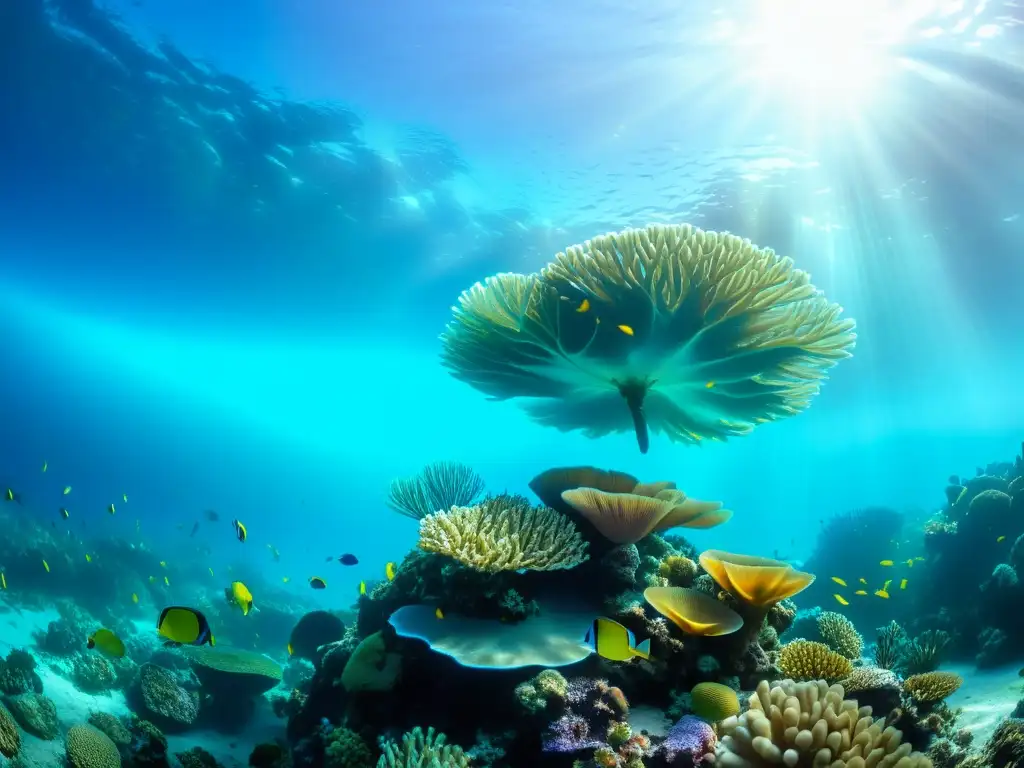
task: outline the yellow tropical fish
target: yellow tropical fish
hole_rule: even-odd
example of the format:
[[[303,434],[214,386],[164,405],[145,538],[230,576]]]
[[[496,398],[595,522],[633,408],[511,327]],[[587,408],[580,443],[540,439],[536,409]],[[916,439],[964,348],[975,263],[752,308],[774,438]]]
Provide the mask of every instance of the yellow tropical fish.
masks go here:
[[[164,582],[166,586],[169,586],[169,580],[167,576],[164,577]]]
[[[138,593],[132,593],[131,599],[132,598],[132,603],[138,604],[139,602],[139,598],[137,594]]]
[[[626,335],[630,336],[634,336],[634,331],[632,327],[628,325],[622,324],[616,326],[620,331]]]
[[[365,581],[361,581],[359,585],[359,594],[361,595],[365,595],[367,594],[367,590],[366,583]]]
[[[214,571],[212,568],[213,567],[208,567],[208,570],[211,576],[215,576]]]
[[[832,578],[831,576],[832,581],[836,583],[841,586],[846,587],[847,583],[842,578],[833,576]]]
[[[923,557],[917,556],[913,558],[915,562],[924,562],[925,558]]]
[[[1006,536],[1004,535],[1000,535],[996,540],[997,543],[1000,543],[1006,539]]]
[[[866,596],[867,594],[866,590],[860,589],[862,590],[858,590],[853,594],[860,596]]]
[[[5,575],[3,572],[0,572],[0,586],[3,590],[7,590],[7,583]]]
[[[232,603],[238,607],[242,612],[246,617],[253,607],[253,598],[248,588],[241,581],[236,581],[231,584],[230,593]]]
[[[68,485],[63,490],[63,495],[68,495],[72,490],[72,486]]]
[[[892,583],[892,579],[889,579],[884,582],[882,589],[882,591],[888,591],[888,589],[891,583]]]
[[[65,519],[69,519],[69,511],[65,508],[60,508],[60,512],[61,516]]]
[[[874,594],[879,597],[884,599],[888,599],[889,598],[889,594],[887,591],[883,590],[877,590]]]
[[[394,562],[388,562],[386,565],[385,572],[387,580],[390,581],[394,580],[396,573],[396,567]]]
[[[591,306],[588,299],[584,298],[576,310],[577,313],[583,313],[588,312]]]
[[[435,608],[435,617],[440,620],[440,619],[444,619],[444,615],[440,607]]]
[[[844,606],[848,606],[849,602],[841,595],[837,594],[832,595],[840,604]]]
[[[860,578],[858,579],[859,583],[866,585],[868,583],[866,579],[864,578]]]
[[[907,568],[912,568],[914,563],[914,559],[912,558],[908,558],[905,562],[905,564],[909,567]]]
[[[115,504],[111,503],[108,507],[107,511],[112,515],[116,513]]]
[[[45,569],[48,574],[50,571],[50,567],[46,560],[44,559],[43,558],[42,562]]]
[[[287,584],[290,580],[290,577],[286,576],[285,576],[283,577],[282,578],[282,582]]]
[[[710,389],[714,388],[716,383],[713,381],[710,381],[706,382],[705,387],[706,389]]]
[[[893,565],[893,561],[888,559],[884,560],[882,560],[879,564],[884,567],[888,567]]]
[[[92,561],[92,556],[86,552],[85,557],[87,563],[91,563]]]
[[[123,658],[125,654],[125,648],[123,643],[117,635],[108,629],[101,628],[87,638],[87,648],[92,649],[96,649],[104,655],[113,658]]]
[[[151,583],[155,583],[156,579],[156,577],[151,575],[149,577],[149,582]]]
[[[295,653],[294,652],[292,644],[289,642],[286,647],[288,655],[291,656]]]
[[[900,589],[902,590],[906,589],[908,582],[907,578],[902,578],[900,584]]]

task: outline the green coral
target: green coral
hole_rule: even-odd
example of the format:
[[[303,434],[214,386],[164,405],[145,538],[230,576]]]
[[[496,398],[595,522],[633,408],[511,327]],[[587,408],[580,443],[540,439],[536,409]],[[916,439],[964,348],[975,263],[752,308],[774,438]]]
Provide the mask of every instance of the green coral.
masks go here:
[[[0,753],[9,758],[13,758],[20,749],[21,741],[20,733],[14,719],[8,710],[2,705],[0,705]]]
[[[42,693],[42,681],[35,671],[36,665],[35,658],[27,651],[15,648],[11,650],[6,658],[0,662],[0,692],[9,695],[16,695],[26,693]]]
[[[388,652],[383,635],[378,632],[365,638],[355,649],[346,664],[340,679],[343,686],[348,692],[363,691],[386,691],[391,689],[397,681],[401,670],[401,657],[397,654]]]
[[[121,760],[117,747],[107,735],[95,727],[88,725],[75,725],[69,729],[66,738],[66,756],[70,768],[120,768]]]
[[[857,631],[853,623],[846,617],[838,613],[829,611],[821,613],[817,620],[817,626],[820,634],[825,643],[834,651],[849,659],[860,659],[863,649],[863,638]]]
[[[347,728],[342,727],[332,729],[326,738],[325,749],[325,768],[372,768],[374,764],[374,756],[369,746],[356,732]]]
[[[126,746],[132,741],[132,736],[127,727],[123,724],[119,718],[111,714],[103,712],[94,712],[90,714],[88,722],[108,736],[117,746]]]
[[[522,706],[531,714],[535,714],[545,711],[552,701],[564,701],[567,694],[567,680],[555,669],[544,669],[537,676],[520,684],[515,690],[515,695]]]
[[[183,768],[222,768],[211,753],[199,747],[194,747],[186,752],[175,753],[175,756],[178,760]]]
[[[660,562],[658,569],[659,576],[666,581],[668,586],[690,588],[697,575],[697,564],[690,558],[677,555],[670,555]]]
[[[41,694],[28,693],[20,695],[7,697],[5,702],[10,712],[21,727],[33,735],[45,740],[51,740],[57,737],[59,730],[59,726],[56,707],[52,700]]]
[[[73,682],[78,689],[87,693],[103,693],[117,686],[117,677],[113,668],[107,660],[96,654],[77,656],[74,661],[71,677]]]
[[[612,748],[617,749],[626,743],[632,736],[632,729],[628,722],[622,721],[613,721],[608,727],[606,738],[607,742]]]
[[[253,698],[277,686],[282,679],[283,671],[281,665],[263,654],[236,648],[216,648],[204,646],[189,648],[186,653],[205,691],[214,696],[227,695],[233,698]]]
[[[383,753],[377,764],[377,768],[462,768],[468,768],[470,762],[461,747],[447,744],[445,735],[436,733],[431,726],[425,733],[421,728],[417,727],[402,737],[401,744],[391,740],[381,740],[380,746]]]

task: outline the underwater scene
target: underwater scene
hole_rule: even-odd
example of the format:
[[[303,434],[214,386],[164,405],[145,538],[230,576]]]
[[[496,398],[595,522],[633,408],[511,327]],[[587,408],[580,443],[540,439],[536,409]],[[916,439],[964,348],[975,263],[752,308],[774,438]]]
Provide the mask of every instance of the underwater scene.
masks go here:
[[[1024,10],[1013,0],[694,0],[687,2],[396,0],[0,0],[0,768],[1024,768]]]

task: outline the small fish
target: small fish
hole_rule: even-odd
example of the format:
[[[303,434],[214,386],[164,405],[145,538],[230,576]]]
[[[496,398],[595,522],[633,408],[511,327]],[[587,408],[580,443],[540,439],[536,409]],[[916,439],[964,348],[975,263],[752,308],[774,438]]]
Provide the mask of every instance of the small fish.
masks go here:
[[[867,585],[868,581],[864,578],[862,577],[858,579],[859,583],[866,585]]]
[[[386,577],[389,582],[394,580],[396,573],[396,567],[394,562],[389,562],[386,564],[385,571]]]
[[[253,607],[253,598],[251,593],[244,583],[235,580],[226,591],[229,603],[238,607],[242,611],[243,616],[247,616]]]
[[[908,583],[908,579],[904,578],[902,578],[900,583],[900,587],[898,587],[902,590],[906,589]]]
[[[292,644],[289,642],[286,647],[288,655],[291,656],[295,653],[294,652]]]
[[[9,502],[13,502],[21,504],[21,496],[10,488],[7,488],[4,495],[4,499]]]
[[[131,599],[134,604],[138,604],[139,602],[139,597],[137,593],[132,593]]]
[[[69,485],[64,487],[63,491],[63,495],[69,495],[72,490],[72,486]]]
[[[914,563],[914,559],[913,558],[909,558],[905,561],[904,561],[908,568],[912,568]]]
[[[69,517],[69,511],[65,508],[61,507],[59,511],[61,515],[64,519],[68,519]]]
[[[99,650],[104,655],[113,658],[123,658],[125,654],[125,648],[123,643],[115,633],[107,629],[101,628],[87,638],[87,648]]]
[[[1002,535],[998,537],[997,536],[996,543],[1000,543],[1006,539],[1006,535]]]
[[[621,332],[628,336],[634,336],[634,330],[631,326],[623,324],[616,326]]]
[[[169,586],[169,580],[167,576],[164,576],[164,580],[165,586]]]
[[[312,588],[318,590],[326,588],[327,584],[325,580],[320,577],[314,576],[309,578],[309,583]]]
[[[891,560],[885,559],[887,560],[881,560],[879,564],[879,565],[884,567],[888,567],[893,565],[893,561]]]
[[[365,581],[361,581],[359,584],[359,594],[361,595],[365,595],[367,594],[367,590],[366,583]]]
[[[884,590],[876,590],[874,594],[879,597],[883,599],[889,599],[889,593]]]
[[[834,594],[833,596],[840,605],[847,606],[850,604],[842,595],[838,594]]]
[[[44,462],[42,466],[42,472],[46,472],[48,468],[48,463],[45,459]]]
[[[705,388],[708,389],[713,389],[717,383],[713,381],[707,381],[705,384]]]
[[[240,543],[245,543],[247,538],[247,527],[237,519],[232,521],[232,524],[236,537]]]
[[[112,503],[108,506],[107,510],[109,514],[113,515],[116,511],[115,505],[116,504]]]
[[[152,575],[151,574],[148,578],[149,582],[151,583],[155,583],[156,581],[156,577]]]
[[[122,496],[123,502],[126,503],[128,502],[128,498],[126,493],[123,493]]]
[[[588,298],[584,298],[580,304],[575,311],[578,313],[585,313],[590,310],[591,306]]]
[[[266,544],[271,553],[272,559],[276,562],[280,562],[280,553],[278,549],[270,544]]]
[[[282,578],[282,582],[286,584],[289,583],[291,577],[285,576],[283,577]]]
[[[913,558],[915,562],[924,562],[925,558],[923,557],[917,556]]]
[[[435,608],[435,617],[440,620],[444,619],[444,615],[440,607]]]
[[[159,565],[163,568],[166,568],[167,566],[167,562],[162,560],[163,561],[159,561]]]
[[[847,587],[847,583],[842,578],[833,576],[832,578],[831,576],[832,581],[843,587]]]
[[[858,590],[853,594],[860,596],[866,596],[867,594],[866,590],[860,589],[862,590]]]
[[[882,591],[888,591],[888,589],[891,583],[892,583],[892,579],[889,579],[884,582],[882,589]]]
[[[214,571],[212,568],[213,567],[208,567],[208,570],[211,576],[215,576]]]
[[[50,567],[46,560],[44,559],[43,558],[42,562],[45,569],[48,574],[50,571]]]
[[[198,532],[200,525],[199,521],[196,521],[193,526],[189,535],[190,537],[194,537],[197,532]]]
[[[7,590],[7,583],[5,574],[2,572],[0,572],[0,586],[3,590]]]
[[[338,557],[337,560],[339,563],[345,566],[353,566],[358,564],[359,562],[358,558],[353,554],[349,553],[345,553]]]
[[[91,563],[92,561],[92,556],[86,552],[85,557],[87,563]]]

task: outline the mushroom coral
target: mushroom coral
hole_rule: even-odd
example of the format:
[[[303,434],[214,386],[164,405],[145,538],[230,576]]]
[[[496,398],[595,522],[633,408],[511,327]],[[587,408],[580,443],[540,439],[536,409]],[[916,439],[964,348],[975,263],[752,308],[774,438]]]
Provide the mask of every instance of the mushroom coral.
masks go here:
[[[680,587],[649,587],[644,592],[644,599],[659,612],[688,634],[700,636],[718,636],[734,633],[743,626],[742,618],[722,602],[697,590]]]
[[[756,425],[794,415],[806,409],[832,365],[850,355],[856,338],[853,320],[840,320],[841,307],[827,300],[790,260],[733,235],[704,231],[688,225],[657,225],[594,237],[557,255],[539,274],[502,273],[464,290],[442,337],[442,362],[454,375],[497,401],[523,397],[525,410],[537,422],[565,431],[582,430],[589,438],[634,430],[641,453],[649,449],[649,432],[663,433],[676,442],[693,443],[749,433]]]

